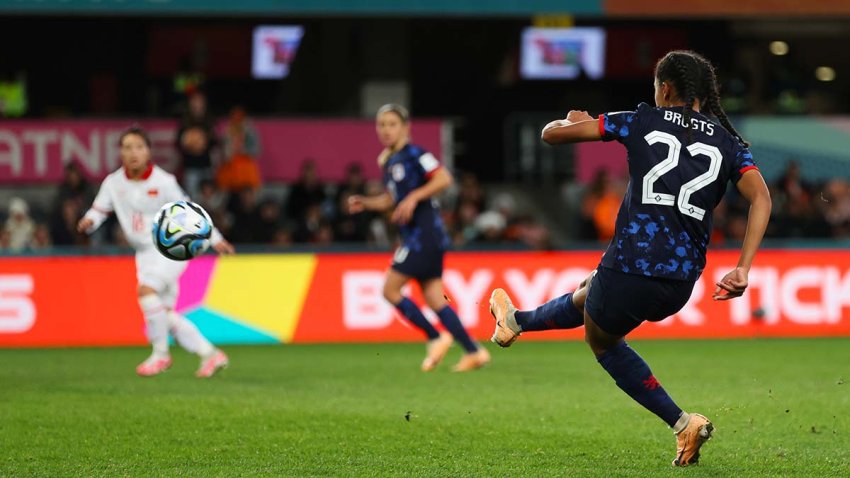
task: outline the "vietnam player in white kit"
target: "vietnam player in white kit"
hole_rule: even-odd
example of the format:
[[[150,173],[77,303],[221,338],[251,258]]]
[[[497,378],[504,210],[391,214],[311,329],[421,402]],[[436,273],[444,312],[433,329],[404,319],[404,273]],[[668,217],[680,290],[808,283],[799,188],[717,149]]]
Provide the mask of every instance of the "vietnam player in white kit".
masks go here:
[[[228,358],[223,352],[213,346],[200,332],[194,324],[174,310],[177,298],[179,278],[186,268],[188,263],[168,259],[157,251],[151,233],[154,216],[162,206],[169,202],[188,199],[174,176],[153,164],[151,160],[150,142],[145,131],[137,127],[131,127],[122,133],[119,142],[123,167],[105,178],[92,206],[78,223],[79,232],[92,233],[105,221],[110,213],[115,213],[128,242],[136,251],[135,257],[138,286],[138,300],[145,319],[148,338],[153,348],[152,355],[135,369],[140,376],[154,376],[167,370],[172,364],[168,342],[169,333],[188,351],[201,356],[201,364],[195,376],[210,377],[228,365]],[[213,228],[211,240],[212,246],[219,254],[233,254],[234,247],[225,240],[217,229]]]

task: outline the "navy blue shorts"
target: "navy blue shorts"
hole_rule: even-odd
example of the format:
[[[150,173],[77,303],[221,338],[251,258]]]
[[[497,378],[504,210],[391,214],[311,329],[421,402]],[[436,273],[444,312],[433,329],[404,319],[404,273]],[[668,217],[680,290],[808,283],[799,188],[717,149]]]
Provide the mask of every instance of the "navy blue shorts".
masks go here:
[[[402,274],[416,279],[421,282],[431,279],[442,277],[443,269],[443,262],[445,251],[438,249],[423,249],[418,251],[410,250],[405,246],[401,246],[395,251],[391,268]]]
[[[592,280],[584,308],[596,325],[609,334],[623,337],[636,328],[644,321],[658,322],[678,312],[690,298],[695,282],[683,281],[624,273],[608,268],[600,266]]]

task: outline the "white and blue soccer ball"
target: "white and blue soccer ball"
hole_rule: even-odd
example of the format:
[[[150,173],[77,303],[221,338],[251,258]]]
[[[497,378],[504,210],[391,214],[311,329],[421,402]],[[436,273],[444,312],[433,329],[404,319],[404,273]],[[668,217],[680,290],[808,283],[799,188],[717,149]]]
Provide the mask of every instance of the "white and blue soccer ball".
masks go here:
[[[209,248],[213,225],[210,216],[202,207],[195,203],[188,201],[176,201],[164,205],[155,216],[152,229],[153,241],[160,253],[170,259],[178,261],[186,261],[200,255]]]

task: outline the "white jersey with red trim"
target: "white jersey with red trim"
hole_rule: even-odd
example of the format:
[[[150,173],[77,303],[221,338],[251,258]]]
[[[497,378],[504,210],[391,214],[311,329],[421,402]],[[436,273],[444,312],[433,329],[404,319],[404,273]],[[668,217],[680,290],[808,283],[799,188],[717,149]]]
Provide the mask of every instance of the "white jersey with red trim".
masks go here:
[[[130,179],[123,168],[108,175],[103,181],[91,208],[86,212],[85,217],[92,220],[94,224],[87,233],[91,233],[103,223],[110,213],[115,213],[124,234],[129,244],[138,251],[146,250],[154,247],[151,231],[154,217],[164,204],[174,201],[189,199],[179,185],[175,176],[152,164],[139,179]],[[218,242],[221,238],[220,233],[214,229],[212,242]]]

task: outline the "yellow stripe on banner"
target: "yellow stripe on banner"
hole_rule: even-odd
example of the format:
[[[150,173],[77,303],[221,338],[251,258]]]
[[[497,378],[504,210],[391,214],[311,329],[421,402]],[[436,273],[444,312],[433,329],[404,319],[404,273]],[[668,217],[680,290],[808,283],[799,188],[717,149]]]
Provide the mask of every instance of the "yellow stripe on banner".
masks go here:
[[[206,306],[250,326],[254,326],[268,333],[274,334],[283,342],[289,342],[294,334],[316,267],[317,259],[315,255],[257,255],[226,257],[219,257],[205,301]]]

